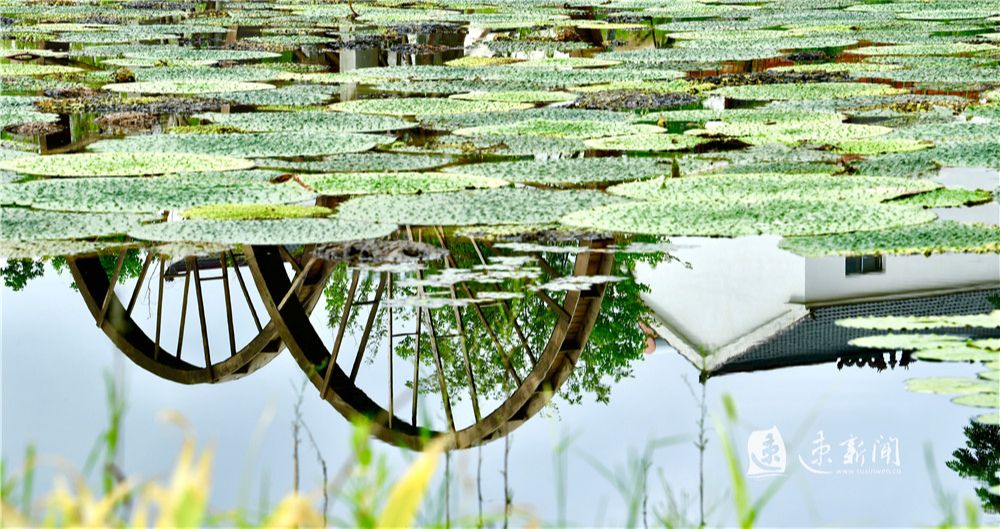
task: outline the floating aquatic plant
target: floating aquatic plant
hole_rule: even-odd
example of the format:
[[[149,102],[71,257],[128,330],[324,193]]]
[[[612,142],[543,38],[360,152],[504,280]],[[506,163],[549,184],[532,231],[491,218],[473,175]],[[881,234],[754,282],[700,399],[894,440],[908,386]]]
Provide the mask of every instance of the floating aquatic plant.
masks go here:
[[[571,227],[605,231],[655,235],[732,237],[763,234],[794,236],[852,232],[919,224],[934,221],[934,215],[921,209],[901,206],[888,206],[880,204],[840,202],[816,200],[757,200],[724,202],[707,201],[693,202],[657,201],[616,204],[570,214],[561,219],[562,223]]]
[[[590,139],[585,142],[586,146],[592,149],[614,151],[660,152],[669,151],[680,151],[689,150],[707,141],[692,135],[663,133],[641,133],[618,136]]]
[[[89,149],[99,152],[151,152],[184,153],[212,155],[226,155],[250,158],[306,156],[317,156],[368,151],[380,144],[392,141],[390,137],[361,134],[326,132],[315,132],[307,135],[292,132],[245,134],[232,133],[212,134],[162,134],[139,136],[130,136],[120,140],[103,140],[91,145]]]
[[[141,222],[153,220],[147,216],[122,213],[77,213],[50,211],[39,211],[21,208],[1,207],[0,212],[0,240],[6,242],[72,239],[111,235],[124,233],[140,225]]]
[[[505,112],[530,108],[531,104],[494,101],[468,101],[453,99],[416,98],[396,98],[388,99],[353,100],[334,104],[330,108],[335,111],[402,116],[436,115],[459,114],[477,112]]]
[[[24,183],[0,185],[0,203],[28,206],[39,209],[94,212],[153,212],[191,208],[198,205],[254,203],[277,204],[300,202],[314,199],[316,195],[294,182],[273,185],[269,180],[279,173],[267,173],[261,178],[235,171],[230,178],[220,174],[205,173],[188,176],[168,176],[153,178],[81,178],[28,181]]]
[[[451,99],[457,99],[471,101],[490,101],[516,103],[530,103],[541,104],[564,103],[572,101],[578,97],[574,93],[555,91],[526,91],[482,91],[457,94],[450,96]]]
[[[385,152],[368,152],[328,156],[321,160],[309,161],[294,161],[274,159],[259,159],[255,161],[259,167],[286,169],[293,171],[324,172],[387,172],[416,171],[435,168],[454,163],[455,159],[447,156],[389,153]]]
[[[106,90],[134,94],[190,95],[199,94],[220,94],[232,92],[245,92],[275,89],[273,84],[232,81],[202,80],[195,81],[189,80],[166,80],[164,81],[154,81],[106,84],[102,87]]]
[[[921,330],[943,328],[995,328],[1000,329],[1000,310],[987,314],[923,316],[876,316],[849,318],[836,321],[836,325],[851,328],[877,330]]]
[[[291,204],[212,204],[203,206],[197,206],[183,211],[182,216],[187,219],[196,220],[272,220],[296,218],[327,217],[333,213],[329,208],[318,206],[307,206]]]
[[[24,157],[0,162],[0,169],[24,174],[65,177],[116,176],[129,176],[152,175],[183,172],[201,172],[226,171],[248,169],[254,166],[252,161],[225,156],[155,152],[109,152],[107,153],[88,153],[53,155],[36,157]]]
[[[917,205],[928,208],[958,207],[988,203],[993,200],[993,193],[987,190],[956,188],[941,188],[894,200],[894,203],[902,204]]]
[[[878,230],[820,236],[786,238],[781,244],[782,248],[804,256],[842,255],[927,254],[957,252],[985,253],[990,252],[1000,252],[1000,227],[989,225],[951,221],[929,223],[886,230]]]
[[[711,174],[679,178],[666,176],[648,180],[617,185],[607,189],[610,193],[642,200],[670,201],[676,203],[686,203],[785,200],[816,200],[866,202],[877,202],[903,195],[925,192],[940,187],[936,183],[926,180],[885,177],[851,176],[835,176],[819,174]]]
[[[539,136],[583,139],[630,135],[654,135],[665,131],[661,128],[654,125],[634,124],[615,122],[568,120],[530,119],[498,125],[491,125],[455,130],[454,134],[461,136]]]
[[[498,189],[415,195],[374,195],[352,199],[342,204],[338,210],[338,215],[344,218],[362,221],[378,221],[409,225],[460,225],[540,224],[550,223],[571,212],[622,201],[597,191],[550,191],[528,188],[496,188]]]
[[[1000,408],[1000,396],[995,391],[991,393],[985,392],[959,396],[952,399],[953,403],[965,406],[988,408]]]
[[[466,174],[471,174],[494,178],[502,178],[510,182],[546,185],[588,185],[604,183],[637,180],[669,172],[671,167],[654,158],[599,157],[601,158],[559,158],[547,160],[530,160],[466,164],[449,167],[444,171]]]
[[[12,62],[0,63],[0,77],[39,76],[82,72],[81,68],[66,66],[47,64]]]
[[[988,382],[972,378],[952,377],[927,377],[923,378],[910,379],[906,381],[906,386],[908,390],[919,393],[948,394],[970,394],[996,392],[996,387]]]
[[[317,111],[296,111],[290,112],[207,113],[196,114],[192,117],[208,120],[216,124],[228,126],[251,132],[324,132],[335,131],[340,133],[379,132],[407,129],[415,127],[414,123],[388,116]]]
[[[867,96],[891,95],[905,93],[905,90],[894,88],[888,85],[863,83],[836,83],[825,82],[819,83],[750,85],[725,87],[714,90],[712,94],[734,99],[747,100],[817,100]]]
[[[960,336],[931,334],[887,334],[862,337],[853,339],[849,342],[852,346],[888,350],[915,350],[948,349],[958,346],[964,347],[966,338]]]
[[[326,195],[407,194],[413,194],[433,192],[458,191],[468,189],[492,188],[508,185],[505,180],[474,175],[426,172],[368,172],[364,173],[346,173],[303,175],[300,180],[318,193]]]
[[[396,230],[396,225],[373,222],[360,222],[334,217],[322,218],[299,218],[275,220],[198,220],[176,221],[142,225],[129,230],[129,235],[138,239],[160,242],[202,242],[228,244],[255,244],[262,245],[285,244],[320,244],[381,237],[387,236]]]

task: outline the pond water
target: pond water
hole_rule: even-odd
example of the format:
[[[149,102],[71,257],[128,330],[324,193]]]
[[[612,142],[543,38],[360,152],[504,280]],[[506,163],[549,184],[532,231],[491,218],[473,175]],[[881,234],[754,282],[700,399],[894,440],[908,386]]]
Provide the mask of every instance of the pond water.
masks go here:
[[[186,432],[214,454],[206,524],[258,523],[293,489],[331,526],[366,525],[422,450],[442,450],[416,523],[440,526],[894,527],[1000,523],[1000,308],[999,3],[815,1],[718,2],[703,0],[401,2],[216,1],[24,3],[0,0],[0,167],[3,495],[20,516],[40,521],[54,479],[75,467],[95,489],[128,479],[168,481]],[[128,519],[134,507],[126,501],[114,514]]]
[[[563,394],[509,434],[508,482],[519,521],[527,518],[578,525],[622,525],[630,515],[627,500],[596,468],[599,463],[634,479],[627,466],[649,449],[648,516],[652,524],[675,508],[674,523],[696,524],[701,490],[709,524],[726,525],[737,522],[729,496],[732,488],[715,423],[723,420],[722,395],[730,395],[737,402],[738,421],[728,426],[746,466],[751,432],[778,428],[788,462],[781,474],[748,479],[751,494],[760,495],[777,480],[785,480],[759,517],[761,526],[900,526],[942,519],[958,502],[940,504],[934,494],[935,483],[957,498],[972,497],[975,486],[944,465],[965,442],[977,410],[952,404],[946,396],[907,392],[905,380],[927,376],[975,376],[976,365],[922,362],[905,353],[856,349],[846,343],[859,333],[835,327],[835,318],[906,310],[907,314],[963,314],[989,311],[989,296],[998,294],[996,260],[991,258],[907,257],[886,260],[887,274],[936,261],[935,267],[968,270],[966,284],[924,296],[827,304],[845,289],[829,290],[829,277],[810,278],[812,269],[831,268],[821,261],[804,263],[797,277],[775,257],[774,240],[742,239],[731,244],[691,239],[675,253],[692,267],[676,262],[639,265],[635,281],[650,288],[645,296],[653,329],[677,334],[653,343],[645,353],[606,360],[564,385]],[[154,477],[166,473],[179,445],[180,433],[161,418],[163,410],[178,410],[216,451],[213,504],[220,510],[258,505],[262,496],[274,500],[288,490],[293,478],[291,425],[299,397],[303,422],[308,426],[332,472],[351,459],[350,424],[332,403],[320,399],[288,351],[250,376],[226,384],[182,386],[132,362],[96,326],[69,274],[50,270],[17,293],[4,290],[4,455],[16,465],[23,447],[33,443],[40,453],[82,462],[104,426],[105,401],[101,378],[106,371],[122,378],[128,405],[117,464],[131,475]],[[450,513],[454,520],[475,520],[480,507],[497,524],[503,509],[505,439],[451,454]],[[388,403],[385,339],[363,363],[355,385],[383,407]],[[227,358],[225,308],[217,281],[205,290],[205,311],[215,358]],[[448,428],[430,364],[422,364],[427,392],[420,395],[420,425]],[[412,362],[397,352],[394,404],[399,422],[410,419]],[[310,319],[327,348],[337,339],[339,313],[320,304]],[[812,313],[750,342],[740,341],[785,313],[794,297]],[[308,441],[302,442],[300,479],[304,490],[317,490],[323,478]],[[633,323],[601,338],[601,349],[612,355],[644,335]],[[138,325],[155,330],[156,290],[145,288],[132,314]],[[501,403],[483,373],[477,386],[483,416]],[[375,446],[398,472],[411,457],[409,450],[379,443]],[[469,353],[485,359],[493,355],[477,321],[466,322],[475,342]],[[352,360],[362,336],[365,312],[344,336],[342,348]],[[460,428],[476,423],[467,395],[453,401],[456,425]],[[233,310],[236,338],[257,334],[249,311]],[[866,462],[846,464],[844,442],[853,437],[864,443]],[[193,322],[183,344],[193,363],[201,359],[200,337]],[[811,464],[819,435],[827,440],[832,458],[816,469]],[[165,288],[166,305],[175,311],[184,286],[177,279]],[[872,462],[869,446],[893,442],[890,461]],[[599,392],[590,371],[631,374],[619,382],[605,380]],[[706,371],[691,351],[702,347],[721,351],[706,358]],[[447,311],[434,310],[438,334],[449,324]],[[175,345],[177,315],[160,339]],[[397,332],[409,332],[414,326],[394,312]],[[695,443],[702,431],[709,442],[701,461]],[[743,265],[736,274],[720,268],[739,256]],[[627,301],[615,299],[604,308],[627,312]],[[568,441],[562,468],[555,447]],[[130,293],[135,281],[127,280],[119,289]],[[651,444],[663,438],[672,442],[651,450]],[[441,507],[444,493],[437,487],[435,502]],[[974,336],[997,336],[997,332],[979,331]],[[330,510],[344,517],[343,504]],[[388,322],[378,320],[378,335]]]

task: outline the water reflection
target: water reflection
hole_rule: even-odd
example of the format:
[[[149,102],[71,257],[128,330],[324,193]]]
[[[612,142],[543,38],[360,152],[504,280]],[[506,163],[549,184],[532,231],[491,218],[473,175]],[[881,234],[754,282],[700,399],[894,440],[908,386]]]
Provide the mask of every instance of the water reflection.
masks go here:
[[[755,237],[732,240],[677,239],[676,257],[692,264],[689,268],[665,266],[652,268],[640,267],[637,278],[651,289],[643,298],[655,313],[653,330],[707,376],[834,362],[841,368],[848,365],[901,366],[910,364],[903,356],[879,358],[863,356],[873,352],[849,345],[850,340],[872,332],[835,325],[837,320],[850,317],[895,315],[902,316],[981,314],[994,310],[990,300],[1000,286],[1000,260],[994,255],[870,256],[867,263],[856,257],[802,258],[778,249],[774,237]],[[996,335],[996,329],[943,329],[975,337]],[[741,261],[739,266],[732,265],[734,259]]]
[[[673,313],[663,311],[662,285],[670,276],[689,284],[674,291],[719,317],[757,307],[761,296],[718,301],[712,297],[717,283],[690,279],[709,267],[700,255],[713,241],[690,241],[672,246],[632,244],[612,239],[493,241],[444,228],[403,229],[390,239],[321,247],[247,247],[176,258],[133,248],[118,253],[70,257],[65,261],[96,322],[112,282],[120,284],[108,301],[101,328],[134,363],[161,377],[184,383],[221,382],[254,372],[286,347],[310,380],[306,398],[315,401],[331,372],[324,401],[345,418],[372,418],[371,435],[397,446],[417,449],[433,436],[451,436],[453,448],[476,446],[507,435],[530,420],[545,423],[541,410],[554,399],[628,401],[611,391],[616,378],[628,375],[644,351],[646,336],[635,322],[648,321],[653,329]],[[699,459],[688,445],[679,449],[696,470],[689,507],[703,506],[711,523],[720,486],[717,443],[706,444],[713,435],[711,402],[752,371],[751,385],[765,385],[785,374],[809,378],[809,364],[821,364],[830,377],[864,384],[863,371],[886,370],[875,383],[888,380],[903,394],[903,384],[890,376],[909,369],[915,376],[938,373],[940,365],[916,360],[908,351],[860,350],[848,344],[859,332],[833,323],[845,315],[988,313],[996,285],[988,280],[951,293],[883,291],[886,299],[803,304],[807,315],[722,363],[695,383],[704,363],[688,368],[694,400],[689,402],[682,383],[685,367],[674,363],[660,384],[680,387],[679,407],[695,413],[680,425],[672,422],[665,433],[691,431]],[[949,451],[939,456],[937,468],[953,480],[967,476],[970,491],[987,487],[985,456],[954,454],[946,472],[941,465]],[[571,292],[532,291],[556,277],[624,276],[626,281],[597,283]],[[906,436],[907,480],[920,468],[916,436]],[[972,423],[965,434],[988,451],[991,430]],[[860,276],[888,281],[891,271],[906,270],[893,259],[886,259],[883,272]],[[848,274],[845,258],[820,263],[822,268]],[[889,392],[886,408],[920,403]],[[767,428],[772,415],[746,413],[747,420]],[[673,355],[676,341],[659,341],[657,354]],[[649,465],[655,454],[643,452],[627,465]],[[656,406],[647,393],[627,406]],[[962,334],[989,336],[983,329],[947,329]],[[824,291],[814,283],[808,294],[816,301]],[[866,404],[852,403],[848,409],[860,417]],[[791,451],[796,443],[785,424],[781,424]],[[728,240],[729,251],[742,251],[741,240]],[[462,480],[454,465],[444,479]],[[761,276],[778,282],[781,268]],[[798,332],[825,339],[793,340]],[[186,319],[184,337],[178,337],[183,313]],[[953,256],[968,265],[976,256]],[[730,274],[749,274],[750,266]],[[902,423],[888,425],[897,434]],[[741,400],[740,412],[752,405]],[[742,431],[733,431],[738,446]],[[964,268],[952,261],[953,272]]]
[[[162,378],[182,384],[218,383],[238,379],[264,366],[287,347],[319,396],[348,420],[368,419],[373,437],[407,448],[419,449],[436,437],[448,437],[451,448],[468,448],[506,435],[541,411],[557,393],[572,403],[588,395],[607,402],[612,384],[631,373],[631,364],[642,356],[648,337],[637,323],[649,320],[649,310],[639,297],[646,289],[631,278],[638,262],[656,265],[669,257],[658,244],[626,246],[609,237],[506,243],[472,237],[445,228],[405,228],[389,239],[323,246],[246,246],[175,258],[154,249],[121,248],[116,254],[71,256],[65,260],[94,320],[117,348],[139,367]],[[224,300],[224,314],[206,310],[207,299]],[[135,277],[134,287],[113,289],[125,277]]]
[[[676,257],[691,264],[687,267],[641,267],[636,277],[651,288],[644,298],[654,312],[653,328],[671,350],[685,357],[701,375],[701,394],[720,377],[825,364],[836,371],[868,369],[877,372],[906,371],[919,362],[915,350],[890,348],[863,348],[850,343],[858,337],[882,335],[886,332],[837,324],[847,318],[995,315],[1000,301],[1000,263],[994,255],[949,255],[929,257],[867,256],[810,259],[798,257],[777,250],[772,239],[766,237],[719,241],[699,239],[677,240]],[[964,428],[966,447],[955,450],[946,467],[976,483],[975,492],[985,513],[997,513],[997,496],[988,493],[987,489],[998,484],[996,452],[1000,431],[989,413],[977,417]],[[896,333],[960,336],[970,340],[1000,337],[1000,323],[972,325],[955,323],[912,329],[906,327],[895,329]],[[991,397],[994,409],[978,410],[997,412],[996,382],[979,381],[985,402],[973,405],[987,407]],[[923,377],[947,372],[940,363],[924,361],[919,372]],[[698,442],[700,465],[704,465],[704,402]],[[928,462],[930,474],[936,476],[933,462]]]
[[[962,476],[976,483],[975,493],[981,503],[984,512],[996,514],[1000,511],[1000,496],[989,493],[988,488],[1000,486],[1000,426],[996,425],[980,424],[971,420],[969,425],[964,428],[964,432],[966,439],[966,445],[953,451],[952,459],[946,462],[947,467]]]

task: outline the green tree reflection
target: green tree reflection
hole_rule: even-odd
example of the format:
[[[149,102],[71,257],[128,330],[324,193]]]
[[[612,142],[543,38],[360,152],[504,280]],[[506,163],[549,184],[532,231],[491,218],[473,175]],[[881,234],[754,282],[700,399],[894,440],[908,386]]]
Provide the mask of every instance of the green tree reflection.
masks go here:
[[[964,429],[966,440],[966,447],[955,450],[952,455],[953,459],[945,463],[947,467],[965,478],[975,480],[979,485],[975,490],[985,511],[991,513],[1000,513],[1000,497],[989,493],[987,489],[1000,483],[1000,434],[1000,425],[992,425],[982,424],[972,421]]]
[[[669,258],[665,253],[623,253],[616,253],[611,274],[626,279],[607,284],[601,310],[587,344],[573,372],[558,394],[569,403],[578,403],[588,394],[600,402],[608,402],[613,383],[631,375],[634,362],[641,358],[646,345],[646,336],[639,327],[639,322],[648,322],[651,313],[640,297],[649,288],[633,280],[633,274],[639,262],[654,265]],[[464,330],[465,342],[479,398],[503,398],[512,383],[498,353],[494,335],[509,355],[515,370],[523,376],[531,369],[531,359],[524,349],[518,330],[536,358],[544,348],[557,319],[556,314],[540,299],[527,290],[524,279],[508,279],[497,285],[476,285],[473,290],[515,292],[522,292],[525,296],[506,301],[506,308],[499,304],[481,306],[482,314],[494,332],[492,337],[472,308],[460,309]],[[450,399],[461,400],[469,398],[469,385],[457,318],[451,307],[431,310]],[[337,327],[351,278],[346,265],[341,264],[335,268],[325,293],[327,314],[332,327]],[[425,316],[422,326],[419,391],[431,393],[440,391],[435,369],[430,336]],[[460,267],[467,267],[480,264],[472,241],[457,238],[448,241],[450,253]],[[379,338],[387,337],[388,311],[383,306],[379,312],[365,356],[370,362],[384,344]],[[574,264],[575,254],[545,251],[541,256],[558,275],[570,275]],[[372,297],[377,279],[376,274],[361,274],[354,302],[367,300]],[[415,327],[415,310],[407,308],[394,310],[395,333]],[[395,356],[412,361],[416,351],[416,338],[409,336],[395,342]],[[351,312],[350,325],[352,330],[359,331],[367,314],[366,310]],[[416,289],[396,286],[393,290],[396,298],[416,295]],[[446,266],[436,261],[428,265],[424,273],[429,276],[442,270]],[[552,293],[557,302],[562,302],[562,296]],[[651,238],[636,242],[657,242]],[[542,282],[550,277],[543,271]],[[465,294],[458,287],[458,296]]]

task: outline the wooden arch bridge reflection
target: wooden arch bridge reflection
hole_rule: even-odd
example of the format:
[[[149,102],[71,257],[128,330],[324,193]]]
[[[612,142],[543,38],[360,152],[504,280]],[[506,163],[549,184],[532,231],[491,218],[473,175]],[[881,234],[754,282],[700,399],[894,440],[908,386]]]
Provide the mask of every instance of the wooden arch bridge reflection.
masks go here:
[[[585,282],[587,277],[610,275],[615,255],[604,250],[610,241],[581,241],[560,266],[549,263],[540,253],[531,254],[546,279],[585,280],[561,297],[538,289],[529,297],[536,311],[513,309],[513,301],[497,295],[486,302],[456,303],[478,297],[471,280],[425,287],[425,271],[417,272],[417,286],[405,287],[404,273],[394,269],[353,267],[339,284],[332,277],[338,263],[314,247],[245,246],[241,252],[227,251],[207,257],[189,256],[173,264],[149,251],[132,292],[120,293],[113,288],[121,273],[124,249],[110,274],[97,255],[72,257],[67,260],[77,286],[98,326],[133,363],[156,376],[182,384],[220,383],[237,379],[258,370],[287,348],[323,400],[349,420],[364,418],[371,422],[371,435],[389,443],[418,450],[434,439],[446,437],[451,448],[470,448],[506,435],[538,413],[571,375],[599,316],[606,284]],[[446,250],[436,264],[443,270],[488,269],[490,259],[512,254],[473,239],[449,237],[441,227],[398,231],[397,237],[425,241]],[[222,284],[226,321],[225,330],[209,324],[204,285],[211,280]],[[311,315],[331,287],[344,294],[329,328]],[[256,334],[241,342],[234,329],[235,303],[244,304]],[[156,306],[152,324],[134,315],[140,292],[148,283],[150,306]],[[165,302],[164,284],[174,278],[184,281],[180,305]],[[201,351],[183,350],[185,333],[200,332]],[[360,299],[358,285],[364,280],[376,285],[371,299]],[[345,335],[357,336],[356,350],[347,351]],[[335,335],[332,347],[323,341],[331,329]],[[400,304],[407,291],[417,304]],[[438,412],[418,414],[420,404]],[[451,300],[443,303],[420,303],[420,299]],[[388,330],[375,331],[377,318]],[[457,245],[465,245],[465,252],[452,251]],[[372,367],[375,361],[385,362],[379,370]]]

